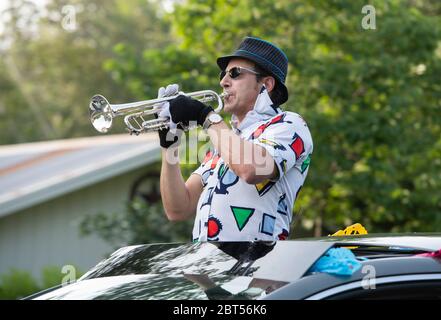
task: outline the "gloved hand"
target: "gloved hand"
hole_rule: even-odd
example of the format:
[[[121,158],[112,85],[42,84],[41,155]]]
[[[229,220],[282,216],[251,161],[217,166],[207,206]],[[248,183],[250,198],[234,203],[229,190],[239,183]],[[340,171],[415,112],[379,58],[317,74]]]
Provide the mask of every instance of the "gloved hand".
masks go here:
[[[188,126],[190,121],[196,121],[198,125],[202,126],[208,114],[212,111],[214,111],[212,107],[206,105],[199,101],[183,95],[180,95],[174,99],[170,101],[170,105],[169,109],[172,121],[177,124],[177,123],[181,123],[186,126]]]
[[[158,130],[158,133],[160,141],[160,146],[164,148],[168,148],[177,142],[176,146],[179,145],[180,139],[181,133],[182,135],[182,130],[176,130],[176,127],[174,127],[171,133],[170,128]],[[177,94],[179,90],[179,86],[176,84],[170,84],[166,88],[162,87],[158,90],[158,98],[170,96]],[[167,110],[168,108],[169,102],[165,102],[160,105],[156,106],[156,109],[164,111],[159,115],[163,116],[164,113],[167,114]],[[155,114],[155,117],[158,118],[158,114]]]

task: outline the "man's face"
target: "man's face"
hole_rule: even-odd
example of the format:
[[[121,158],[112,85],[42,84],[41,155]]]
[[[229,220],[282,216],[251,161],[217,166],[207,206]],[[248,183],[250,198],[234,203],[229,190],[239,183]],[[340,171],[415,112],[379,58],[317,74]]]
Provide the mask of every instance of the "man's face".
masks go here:
[[[227,73],[220,82],[221,87],[230,95],[224,100],[224,110],[229,113],[236,115],[240,121],[244,118],[248,111],[252,110],[258,95],[262,86],[262,83],[258,83],[256,79],[256,75],[250,72],[245,71],[233,80]],[[254,70],[254,63],[245,59],[234,58],[230,60],[226,69],[227,71],[234,67],[243,67],[249,69]]]

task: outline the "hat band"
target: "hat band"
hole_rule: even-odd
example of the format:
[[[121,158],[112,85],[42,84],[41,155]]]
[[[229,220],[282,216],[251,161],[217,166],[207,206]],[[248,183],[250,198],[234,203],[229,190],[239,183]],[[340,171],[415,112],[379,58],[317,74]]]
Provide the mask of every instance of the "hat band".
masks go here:
[[[279,80],[283,83],[284,83],[284,79],[282,82],[282,77],[279,75],[281,74],[283,75],[284,74],[282,70],[277,66],[272,63],[272,62],[261,56],[245,50],[239,49],[241,50],[237,50],[237,52],[244,52],[248,54],[252,55],[258,58],[263,60],[268,63],[273,67],[277,69],[278,73],[279,72],[281,73],[278,75],[280,78]]]

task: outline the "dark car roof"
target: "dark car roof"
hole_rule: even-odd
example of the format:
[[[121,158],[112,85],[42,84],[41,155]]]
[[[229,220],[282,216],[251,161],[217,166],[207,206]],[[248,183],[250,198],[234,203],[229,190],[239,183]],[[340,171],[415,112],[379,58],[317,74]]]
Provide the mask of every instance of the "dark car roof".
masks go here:
[[[312,274],[292,282],[277,291],[266,296],[262,299],[276,300],[311,299],[313,300],[327,298],[342,291],[353,289],[362,288],[367,275],[370,271],[375,270],[375,286],[379,286],[387,283],[425,281],[437,280],[441,284],[441,266],[440,262],[433,259],[412,256],[406,256],[390,257],[387,259],[380,259],[361,261],[362,266],[358,271],[354,272],[351,276],[343,277],[336,276],[328,273],[322,273]]]
[[[197,277],[205,277],[203,281],[210,281],[215,284],[215,288],[230,288],[232,293],[247,292],[246,298],[262,298],[261,292],[247,290],[257,283],[277,290],[272,293],[277,297],[277,292],[285,292],[292,285],[296,283],[299,288],[311,281],[305,288],[309,286],[311,290],[305,290],[297,296],[304,298],[314,290],[311,284],[316,279],[325,281],[324,287],[337,284],[331,280],[336,277],[323,280],[327,275],[320,275],[316,277],[305,276],[313,264],[332,247],[339,246],[352,248],[355,255],[382,258],[387,257],[389,262],[397,258],[409,258],[416,253],[435,251],[441,248],[441,234],[407,234],[390,236],[382,235],[314,238],[268,243],[257,242],[225,243],[210,242],[181,244],[151,244],[125,247],[118,250],[84,275],[77,283],[48,293],[40,298],[78,298],[78,291],[87,291],[85,299],[106,299],[110,298],[137,299],[200,299],[207,298],[207,288],[201,287]],[[421,265],[421,270],[429,268],[441,273],[441,264]],[[396,267],[384,268],[379,268],[386,274],[396,272]],[[386,259],[375,259],[375,263],[379,265]],[[359,273],[353,277],[363,276]],[[189,278],[184,275],[194,275]]]

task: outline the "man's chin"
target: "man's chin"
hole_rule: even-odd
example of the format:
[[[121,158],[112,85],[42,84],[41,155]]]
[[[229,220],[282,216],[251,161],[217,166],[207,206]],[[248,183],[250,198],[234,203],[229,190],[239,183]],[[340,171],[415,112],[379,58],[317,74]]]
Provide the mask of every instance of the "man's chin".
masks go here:
[[[233,106],[231,104],[225,103],[223,109],[223,111],[228,113],[232,113],[233,110]]]

